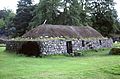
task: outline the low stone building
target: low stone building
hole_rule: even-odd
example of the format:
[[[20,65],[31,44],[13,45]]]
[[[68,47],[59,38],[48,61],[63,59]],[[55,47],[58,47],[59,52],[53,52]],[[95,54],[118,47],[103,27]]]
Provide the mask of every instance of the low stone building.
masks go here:
[[[19,52],[20,53],[31,52],[30,55],[36,53],[36,55],[41,53],[42,54],[48,54],[46,55],[53,54],[64,54],[69,53],[69,54],[77,51],[84,50],[94,49],[107,48],[112,47],[112,43],[113,43],[112,39],[105,38],[98,32],[94,29],[88,26],[84,27],[71,26],[55,25],[41,25],[38,27],[33,29],[22,36],[22,38],[12,40],[8,40],[6,43],[6,50]],[[40,53],[37,53],[38,52]]]

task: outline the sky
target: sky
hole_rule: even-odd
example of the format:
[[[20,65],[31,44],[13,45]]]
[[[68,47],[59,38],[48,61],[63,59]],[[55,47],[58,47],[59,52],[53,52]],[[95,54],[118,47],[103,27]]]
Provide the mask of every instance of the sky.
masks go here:
[[[120,19],[120,0],[114,0],[114,2],[116,2],[115,8],[117,11],[118,16]]]
[[[19,0],[0,0],[0,10],[5,8],[10,9],[15,12],[16,12],[17,6]],[[33,3],[38,3],[40,1],[38,0],[32,0],[35,2]]]
[[[0,0],[0,10],[5,8],[10,9],[15,12],[17,8],[17,3],[19,2],[16,2],[20,0]],[[120,0],[114,0],[114,2],[116,2],[115,8],[117,11],[119,19],[120,17]],[[33,3],[38,3],[40,1],[38,0],[32,0],[35,2]]]

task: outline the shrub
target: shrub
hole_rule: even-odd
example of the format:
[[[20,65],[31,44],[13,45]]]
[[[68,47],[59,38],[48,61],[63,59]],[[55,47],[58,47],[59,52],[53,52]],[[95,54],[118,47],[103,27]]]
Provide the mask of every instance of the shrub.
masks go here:
[[[81,52],[74,52],[74,56],[82,56],[84,54]]]
[[[77,56],[82,56],[83,54],[83,53],[79,51],[74,51],[76,52],[70,53],[70,56],[76,57]]]
[[[120,48],[112,48],[109,53],[111,55],[120,55]]]

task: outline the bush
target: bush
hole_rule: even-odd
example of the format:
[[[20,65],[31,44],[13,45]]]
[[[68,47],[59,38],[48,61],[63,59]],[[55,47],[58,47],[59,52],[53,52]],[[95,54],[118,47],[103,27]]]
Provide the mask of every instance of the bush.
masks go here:
[[[81,52],[76,51],[72,53],[70,53],[70,56],[76,57],[77,56],[82,56],[84,54]]]
[[[120,55],[120,48],[112,48],[109,53],[111,55]]]
[[[74,52],[74,56],[82,56],[84,54],[81,52]]]

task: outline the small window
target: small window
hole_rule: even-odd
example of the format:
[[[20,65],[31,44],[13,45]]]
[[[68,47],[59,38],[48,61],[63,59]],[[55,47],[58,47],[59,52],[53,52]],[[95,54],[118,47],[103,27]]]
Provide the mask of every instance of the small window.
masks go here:
[[[102,44],[101,40],[100,39],[99,42],[101,46]]]
[[[84,40],[82,40],[82,47],[85,47]]]

